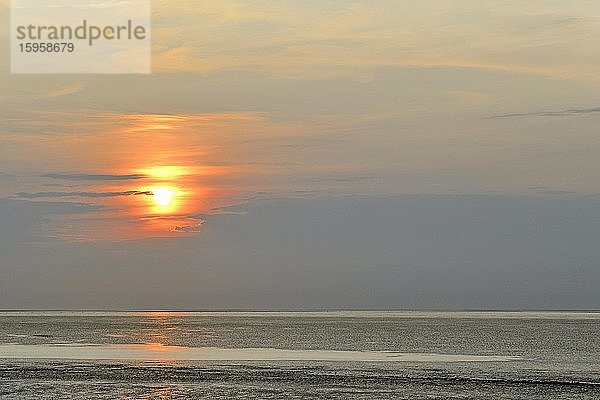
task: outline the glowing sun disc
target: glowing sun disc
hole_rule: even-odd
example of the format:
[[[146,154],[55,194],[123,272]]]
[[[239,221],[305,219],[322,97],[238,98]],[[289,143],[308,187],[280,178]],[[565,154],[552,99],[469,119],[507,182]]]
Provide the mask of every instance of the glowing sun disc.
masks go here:
[[[173,199],[174,194],[172,190],[164,188],[160,188],[153,191],[153,196],[155,203],[156,203],[161,206],[166,206],[170,205]]]

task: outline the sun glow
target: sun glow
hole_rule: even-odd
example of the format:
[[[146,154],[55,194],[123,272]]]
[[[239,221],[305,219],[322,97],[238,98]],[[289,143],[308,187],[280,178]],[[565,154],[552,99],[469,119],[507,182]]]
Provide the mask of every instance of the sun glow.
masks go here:
[[[191,172],[189,167],[179,166],[160,166],[148,168],[138,170],[141,173],[155,179],[170,179],[177,178],[182,176],[187,175]]]
[[[157,205],[165,207],[170,205],[173,201],[174,193],[173,191],[167,188],[158,188],[152,191],[154,201]]]

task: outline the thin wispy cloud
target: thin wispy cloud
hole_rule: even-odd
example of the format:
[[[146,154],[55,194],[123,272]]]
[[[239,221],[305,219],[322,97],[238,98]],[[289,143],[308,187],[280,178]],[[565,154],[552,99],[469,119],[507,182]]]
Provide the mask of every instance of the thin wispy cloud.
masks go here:
[[[495,115],[488,118],[496,119],[497,118],[508,118],[531,117],[558,117],[569,116],[584,115],[591,114],[600,113],[600,107],[596,107],[594,108],[583,108],[579,109],[575,108],[555,111],[545,111],[522,113],[511,113]]]
[[[154,192],[148,191],[124,191],[120,192],[36,192],[32,193],[24,192],[17,193],[14,197],[18,198],[27,199],[50,198],[81,197],[86,198],[106,198],[115,197],[132,196],[145,195],[152,196]]]
[[[126,174],[122,175],[108,174],[92,174],[70,173],[49,173],[41,175],[41,177],[56,179],[68,180],[95,181],[115,181],[136,180],[145,178],[145,175],[139,174]]]
[[[191,233],[199,233],[205,221],[201,220],[198,224],[193,225],[177,226],[173,229],[174,232]]]
[[[225,70],[259,66],[279,76],[322,76],[330,66],[366,69],[381,67],[475,69],[485,71],[578,80],[597,81],[597,44],[587,39],[599,29],[594,7],[576,2],[554,4],[550,13],[543,3],[524,2],[512,4],[495,1],[484,7],[474,0],[461,2],[459,6],[452,0],[438,0],[435,8],[428,2],[412,2],[409,8],[405,2],[382,0],[378,2],[296,2],[274,5],[269,3],[268,10],[261,5],[231,2],[206,1],[200,9],[186,2],[158,3],[154,28],[158,33],[153,66],[161,73],[184,72],[208,74]],[[227,41],[213,33],[220,31],[236,32]],[[189,22],[175,27],[168,25],[175,16]]]
[[[561,190],[548,188],[546,187],[530,187],[529,189],[539,194],[558,195],[562,195],[577,194],[577,192],[573,191]]]
[[[315,177],[310,179],[311,182],[319,182],[317,183],[326,182],[336,182],[340,183],[349,182],[363,181],[377,179],[377,176],[338,176],[340,177],[333,176],[329,177],[325,176],[326,177]]]
[[[50,98],[54,98],[66,96],[78,93],[84,89],[83,83],[76,83],[76,84],[65,86],[55,90],[49,92],[42,95],[41,97]]]

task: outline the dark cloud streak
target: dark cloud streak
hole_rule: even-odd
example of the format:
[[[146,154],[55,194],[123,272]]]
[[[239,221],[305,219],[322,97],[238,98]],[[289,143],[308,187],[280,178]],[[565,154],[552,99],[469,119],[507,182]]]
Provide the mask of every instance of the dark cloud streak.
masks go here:
[[[77,180],[100,181],[113,181],[136,180],[145,178],[145,175],[139,174],[114,175],[110,174],[76,174],[54,173],[49,173],[40,176],[42,177],[55,179],[72,180]]]
[[[15,197],[25,199],[48,198],[80,197],[91,198],[104,198],[128,196],[147,195],[152,196],[154,194],[150,191],[125,191],[121,192],[37,192],[33,193],[21,192],[16,194]]]
[[[580,115],[600,113],[600,106],[595,108],[581,109],[569,109],[557,111],[544,111],[540,112],[520,113],[512,113],[496,115],[488,117],[488,119],[514,118],[534,116],[547,117],[558,117]]]

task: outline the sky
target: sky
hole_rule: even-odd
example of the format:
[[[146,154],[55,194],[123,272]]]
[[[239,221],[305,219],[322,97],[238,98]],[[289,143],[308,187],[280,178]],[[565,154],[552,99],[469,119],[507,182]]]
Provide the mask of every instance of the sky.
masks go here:
[[[156,0],[152,1],[152,75],[12,75],[8,56],[0,58],[0,309],[306,309],[339,308],[368,309],[409,308],[464,309],[599,309],[600,251],[600,140],[597,129],[600,119],[600,3],[594,0],[489,0],[270,1]],[[10,1],[0,0],[0,52],[9,54]]]

